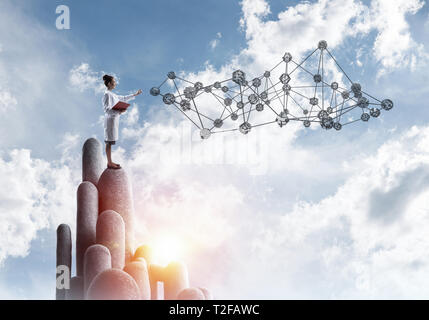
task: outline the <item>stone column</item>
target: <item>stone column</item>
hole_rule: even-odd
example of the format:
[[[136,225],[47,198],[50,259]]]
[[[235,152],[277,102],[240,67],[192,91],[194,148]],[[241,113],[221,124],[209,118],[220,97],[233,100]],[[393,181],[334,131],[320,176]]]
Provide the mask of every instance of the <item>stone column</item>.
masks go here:
[[[95,277],[88,289],[87,296],[89,300],[139,300],[140,296],[139,287],[133,278],[127,273],[121,270],[113,268],[102,272]]]
[[[125,256],[126,262],[130,262],[132,260],[134,253],[134,206],[131,185],[123,168],[119,169],[105,169],[98,182],[99,198],[99,212],[102,212],[106,210],[114,210],[122,216],[125,224]]]
[[[108,248],[100,244],[96,244],[91,246],[87,249],[85,253],[84,266],[84,292],[86,298],[86,293],[93,279],[100,273],[104,271],[112,268],[111,261],[111,257],[110,252]]]
[[[68,289],[67,291],[67,295],[66,296],[67,300],[83,300],[84,298],[83,278],[81,277],[76,276],[71,278],[70,287],[69,291]]]
[[[125,264],[125,227],[124,222],[121,216],[116,212],[112,210],[106,210],[100,214],[97,222],[96,229],[96,240],[97,244],[103,245],[109,249],[111,257],[112,268],[117,268],[122,270]]]
[[[139,260],[140,258],[144,259],[148,266],[149,265],[152,263],[152,249],[147,245],[143,245],[139,247],[138,247],[134,255],[134,260]]]
[[[131,275],[136,282],[139,288],[140,292],[140,300],[151,300],[151,290],[150,285],[147,265],[145,261],[141,260],[142,261],[134,261],[129,263],[125,266],[124,271]]]
[[[84,143],[82,151],[82,181],[87,181],[91,182],[96,186],[101,175],[105,166],[104,167],[104,163],[108,160],[103,159],[102,144],[98,140],[94,138],[90,138]]]
[[[98,191],[93,183],[86,181],[80,184],[77,193],[77,214],[76,247],[76,272],[78,276],[84,276],[83,271],[84,257],[86,249],[96,242],[96,226],[98,215]]]
[[[183,290],[178,294],[177,300],[205,300],[205,296],[203,292],[198,288],[187,288]]]
[[[163,281],[163,278],[164,268],[158,265],[154,264],[150,264],[148,269],[151,291],[151,300],[158,300],[158,295],[159,295],[158,291],[158,287],[157,285],[158,281]]]
[[[168,266],[164,268],[163,276],[164,286],[164,300],[173,300],[177,299],[179,293],[184,289],[188,288],[189,286],[188,274],[187,270],[186,265],[180,262],[171,262]]]
[[[66,266],[68,269],[68,277],[64,281],[70,281],[71,270],[72,264],[72,245],[71,232],[70,227],[66,224],[60,224],[57,229],[57,237],[56,260],[56,266]],[[66,300],[66,289],[60,289],[56,288],[56,300]]]

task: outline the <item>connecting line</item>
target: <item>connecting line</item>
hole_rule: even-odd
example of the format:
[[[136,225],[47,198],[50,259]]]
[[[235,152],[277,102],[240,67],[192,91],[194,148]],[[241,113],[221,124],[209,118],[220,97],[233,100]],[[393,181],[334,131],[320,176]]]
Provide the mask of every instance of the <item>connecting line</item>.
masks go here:
[[[201,113],[199,113],[195,110],[191,108],[189,110],[194,112],[209,120],[213,122],[214,120],[211,118]]]
[[[158,87],[158,88],[162,87],[162,86],[168,79],[167,77]]]
[[[270,106],[270,105],[266,103],[264,99],[261,99],[263,103],[267,106],[278,116],[280,115]],[[255,93],[256,93],[253,89],[252,87],[251,90]]]
[[[362,93],[379,102],[380,102],[381,105],[381,101],[378,99],[374,97],[363,91],[361,91]]]
[[[334,57],[333,56],[327,48],[326,50],[330,56],[334,61],[339,68],[340,68],[343,73],[352,84],[353,84],[353,81],[351,80],[347,74],[338,63]]]
[[[203,129],[204,127],[202,120],[200,116],[200,114],[193,98],[192,101],[194,105],[196,111],[202,127]]]
[[[268,71],[271,72],[279,66],[283,61],[284,60],[281,61],[277,64],[271,69]]]
[[[226,105],[220,101],[220,100],[217,95],[212,92],[211,93],[216,99],[224,108],[224,110],[227,109],[229,113],[229,110],[228,110]],[[231,107],[231,112],[233,112],[232,109]]]
[[[194,85],[196,84],[192,82],[177,76],[175,77],[180,80],[181,80],[190,84]]]
[[[322,70],[322,74],[321,79],[323,82],[324,76],[324,70],[323,53],[323,48],[321,51],[320,57],[321,55]],[[324,110],[324,87],[322,82],[322,110]]]
[[[343,126],[356,122],[362,120],[360,119],[355,119],[355,120],[348,122],[342,125]]]
[[[315,49],[312,53],[305,58],[300,64],[297,64],[294,60],[290,60],[297,65],[289,74],[290,76],[297,68],[301,67],[301,65],[315,53],[318,49]]]
[[[290,97],[295,103],[296,104],[300,107],[303,111],[307,109],[304,109],[291,95]]]
[[[181,108],[177,106],[175,102],[174,101],[173,105],[188,118],[197,128],[201,130],[201,128],[186,114]]]
[[[271,80],[271,78],[269,78],[270,84],[271,82],[272,87],[276,94],[277,95],[273,98],[278,98],[278,99],[280,103],[284,110],[285,107],[284,102],[283,104],[280,98],[280,96],[277,91]]]

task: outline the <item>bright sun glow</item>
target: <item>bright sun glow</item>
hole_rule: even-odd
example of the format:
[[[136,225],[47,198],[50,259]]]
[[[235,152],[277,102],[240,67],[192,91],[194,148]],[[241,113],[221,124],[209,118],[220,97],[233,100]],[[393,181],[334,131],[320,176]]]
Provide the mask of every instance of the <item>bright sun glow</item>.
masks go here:
[[[157,239],[152,243],[151,248],[152,246],[153,259],[154,263],[159,264],[164,266],[173,261],[177,261],[183,258],[184,251],[184,247],[182,242],[180,239],[170,235],[166,235]]]

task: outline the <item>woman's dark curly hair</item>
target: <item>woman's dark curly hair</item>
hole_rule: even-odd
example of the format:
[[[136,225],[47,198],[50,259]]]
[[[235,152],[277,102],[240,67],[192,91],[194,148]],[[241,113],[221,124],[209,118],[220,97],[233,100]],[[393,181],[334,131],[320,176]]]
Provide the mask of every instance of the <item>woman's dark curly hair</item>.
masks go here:
[[[103,78],[104,83],[107,88],[108,86],[108,84],[113,80],[113,76],[108,75],[104,75]]]

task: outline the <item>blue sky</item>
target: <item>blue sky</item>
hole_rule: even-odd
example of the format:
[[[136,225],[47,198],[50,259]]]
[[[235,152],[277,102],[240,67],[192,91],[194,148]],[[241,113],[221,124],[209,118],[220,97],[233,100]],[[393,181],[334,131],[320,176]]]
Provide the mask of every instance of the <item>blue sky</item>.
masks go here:
[[[234,1],[92,1],[3,1],[0,5],[0,122],[0,172],[12,191],[0,197],[0,213],[5,218],[4,236],[0,241],[0,298],[52,298],[53,294],[56,226],[64,221],[75,227],[75,193],[80,179],[80,148],[85,139],[92,136],[103,139],[100,79],[104,72],[116,74],[120,80],[117,92],[128,93],[140,88],[145,93],[135,100],[134,111],[121,118],[121,138],[114,155],[129,171],[132,176],[143,242],[169,232],[182,239],[189,248],[183,258],[188,264],[195,283],[210,286],[218,298],[419,298],[428,293],[424,286],[429,268],[423,236],[428,228],[424,200],[428,195],[426,183],[414,181],[425,174],[429,162],[427,108],[429,10],[426,1],[272,1],[256,0]],[[225,79],[236,66],[256,75],[279,59],[286,50],[303,57],[324,38],[341,65],[374,96],[393,99],[396,107],[376,120],[352,125],[338,133],[319,129],[304,131],[301,126],[260,129],[250,139],[227,134],[222,142],[210,140],[202,144],[196,131],[190,134],[182,117],[148,94],[149,89],[163,81],[168,71],[182,72],[190,78],[211,81]],[[57,30],[55,8],[61,4],[69,5],[71,13],[71,30]],[[233,152],[233,161],[211,162],[210,149],[224,156],[229,148],[255,154],[242,160]],[[192,147],[192,156],[182,149],[178,158],[166,156],[187,140]],[[389,215],[394,197],[404,200],[403,214]],[[385,219],[374,218],[374,210],[385,213]],[[184,223],[190,219],[196,220],[191,226]],[[243,274],[241,267],[251,265]]]

